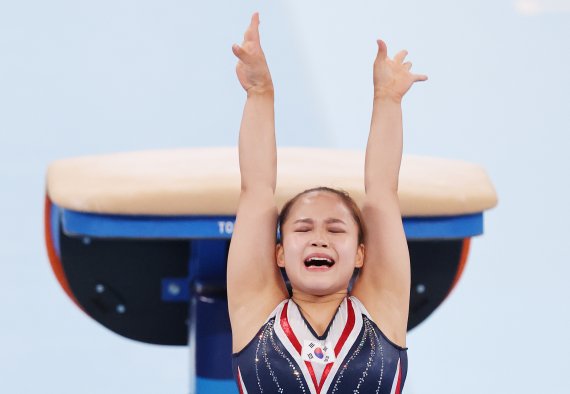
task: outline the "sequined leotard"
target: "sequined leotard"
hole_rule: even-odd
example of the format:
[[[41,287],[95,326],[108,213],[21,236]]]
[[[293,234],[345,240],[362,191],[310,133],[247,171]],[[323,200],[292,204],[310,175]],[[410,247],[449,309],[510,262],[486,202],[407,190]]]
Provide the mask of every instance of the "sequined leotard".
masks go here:
[[[391,342],[380,330],[357,297],[351,296],[344,299],[328,327],[322,336],[318,336],[303,316],[297,305],[290,299],[282,301],[271,314],[252,341],[243,349],[232,356],[233,372],[241,394],[275,393],[336,394],[354,393],[401,394],[407,371],[407,348],[403,348]]]

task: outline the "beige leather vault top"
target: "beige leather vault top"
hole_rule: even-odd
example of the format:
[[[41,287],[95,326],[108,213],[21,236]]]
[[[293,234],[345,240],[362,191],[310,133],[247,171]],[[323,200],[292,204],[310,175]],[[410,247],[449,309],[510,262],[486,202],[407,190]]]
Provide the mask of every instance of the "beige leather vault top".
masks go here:
[[[54,203],[66,209],[93,213],[171,215],[232,215],[236,213],[240,190],[240,177],[237,147],[223,148],[192,148],[144,151],[62,159],[52,162],[47,171],[47,194]],[[398,191],[403,216],[421,216],[454,215],[481,212],[497,205],[496,193],[486,173],[480,166],[462,161],[428,157],[403,156]],[[303,190],[318,186],[328,186],[345,190],[361,205],[364,195],[364,152],[351,150],[302,148],[279,148],[277,182],[275,197],[279,209],[291,197]]]

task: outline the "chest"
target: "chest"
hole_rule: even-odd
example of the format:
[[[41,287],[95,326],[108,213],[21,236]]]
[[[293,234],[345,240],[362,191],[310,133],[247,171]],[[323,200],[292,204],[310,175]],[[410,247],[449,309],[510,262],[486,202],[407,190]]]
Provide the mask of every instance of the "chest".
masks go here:
[[[311,329],[294,318],[294,313],[289,314],[285,311],[267,324],[255,340],[235,362],[234,371],[238,377],[238,382],[244,386],[242,392],[252,393],[273,392],[322,394],[355,392],[389,394],[394,383],[394,376],[401,374],[397,370],[402,369],[399,352],[384,342],[372,323],[361,315],[349,312],[329,326],[326,338],[315,336]]]

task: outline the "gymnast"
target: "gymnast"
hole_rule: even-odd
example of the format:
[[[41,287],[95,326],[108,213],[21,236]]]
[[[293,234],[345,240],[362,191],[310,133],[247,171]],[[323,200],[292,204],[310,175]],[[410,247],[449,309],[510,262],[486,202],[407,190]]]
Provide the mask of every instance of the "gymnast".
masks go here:
[[[236,71],[240,83],[247,93],[239,134],[239,162],[241,174],[241,191],[234,230],[228,255],[227,282],[229,312],[232,329],[232,367],[240,393],[341,393],[401,393],[407,373],[407,357],[406,338],[411,280],[409,253],[403,227],[397,192],[402,150],[402,98],[414,82],[428,80],[426,75],[412,74],[410,61],[403,62],[408,52],[403,50],[390,59],[385,41],[377,40],[378,50],[373,69],[374,96],[372,118],[365,159],[365,195],[362,211],[346,192],[326,187],[318,187],[304,191],[287,202],[279,214],[274,200],[277,161],[274,116],[274,88],[268,66],[260,44],[258,13],[254,13],[241,45],[233,44],[232,51],[238,59]],[[279,268],[284,268],[292,288],[291,298]],[[359,271],[349,294],[349,283],[357,267]],[[279,228],[280,239],[275,239]]]

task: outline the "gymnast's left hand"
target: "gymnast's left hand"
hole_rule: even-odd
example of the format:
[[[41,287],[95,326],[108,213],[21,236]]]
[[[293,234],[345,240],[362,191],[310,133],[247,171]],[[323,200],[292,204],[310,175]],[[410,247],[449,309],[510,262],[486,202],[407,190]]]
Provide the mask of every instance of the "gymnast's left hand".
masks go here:
[[[428,79],[427,75],[419,74],[414,74],[410,72],[412,62],[403,62],[408,53],[405,49],[399,52],[394,56],[394,59],[390,59],[387,54],[387,47],[385,42],[377,39],[378,51],[374,64],[373,81],[374,79],[374,97],[382,100],[386,99],[400,103],[404,95],[410,88],[413,83],[417,81],[425,81]]]

